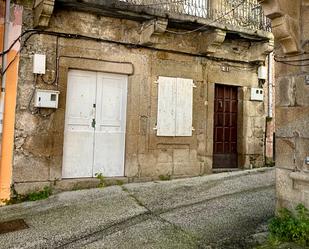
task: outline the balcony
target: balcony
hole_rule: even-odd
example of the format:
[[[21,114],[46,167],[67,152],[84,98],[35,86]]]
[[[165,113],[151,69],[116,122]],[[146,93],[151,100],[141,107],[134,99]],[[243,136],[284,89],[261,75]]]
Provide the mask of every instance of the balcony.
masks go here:
[[[257,0],[118,0],[121,2],[125,2],[128,6],[130,5],[143,8],[144,9],[151,9],[163,11],[167,14],[172,13],[194,17],[202,18],[210,21],[209,24],[219,23],[227,26],[240,27],[249,30],[271,31],[271,22],[265,17],[260,5],[259,5]]]

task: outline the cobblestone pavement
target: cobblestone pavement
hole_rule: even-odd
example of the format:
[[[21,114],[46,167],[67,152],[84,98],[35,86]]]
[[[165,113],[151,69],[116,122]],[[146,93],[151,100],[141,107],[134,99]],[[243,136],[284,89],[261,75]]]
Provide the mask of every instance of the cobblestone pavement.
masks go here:
[[[101,189],[84,190],[60,193],[42,201],[24,203],[0,208],[0,221],[23,218],[30,228],[10,233],[0,234],[0,248],[95,248],[118,249],[159,249],[182,248],[186,249],[215,248],[230,241],[234,244],[255,231],[258,226],[274,215],[275,202],[274,169],[265,168],[257,170],[224,173],[179,180],[127,184],[122,186],[114,186]],[[244,248],[247,246],[239,244],[237,248]]]

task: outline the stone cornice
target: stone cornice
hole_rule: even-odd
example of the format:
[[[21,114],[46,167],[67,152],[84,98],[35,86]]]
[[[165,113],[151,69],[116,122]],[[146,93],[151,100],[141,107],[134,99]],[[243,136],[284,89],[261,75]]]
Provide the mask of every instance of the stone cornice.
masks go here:
[[[221,46],[224,41],[226,37],[226,32],[222,30],[218,29],[215,29],[207,34],[207,39],[206,39],[202,37],[202,40],[198,42],[200,43],[199,47],[200,53],[205,54],[211,54],[215,53],[220,46]]]
[[[160,19],[162,18],[145,22],[144,22],[140,31],[140,44],[144,45],[148,45],[152,44],[151,39],[152,36],[154,35],[158,35],[163,34],[166,30],[168,22],[168,20],[166,19]]]
[[[275,0],[268,1],[270,0],[259,0],[260,4],[262,4],[263,10],[265,15],[271,19],[276,19],[274,18],[282,16],[284,15],[284,11],[282,8],[282,3],[279,1]]]
[[[34,4],[34,27],[42,27],[40,28],[48,27],[49,23],[49,21],[53,12],[55,3],[55,0],[36,0]]]
[[[284,53],[289,54],[297,53],[301,51],[300,42],[300,28],[298,20],[300,18],[297,16],[290,16],[287,12],[292,13],[289,9],[292,5],[288,5],[286,1],[278,0],[259,0],[260,5],[261,4],[266,16],[272,20],[272,31],[274,35],[276,40],[281,44]],[[299,6],[295,3],[294,7],[296,8]],[[297,13],[297,11],[294,12]]]
[[[274,41],[275,40],[271,39],[267,42],[257,42],[253,43],[249,50],[249,53],[250,57],[249,61],[255,61],[264,62],[266,58],[266,56],[274,50]]]

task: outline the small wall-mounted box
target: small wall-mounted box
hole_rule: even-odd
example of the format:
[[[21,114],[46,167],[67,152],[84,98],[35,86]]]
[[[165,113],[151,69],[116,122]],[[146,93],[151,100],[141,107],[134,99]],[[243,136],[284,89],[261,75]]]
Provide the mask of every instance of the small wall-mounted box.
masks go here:
[[[259,66],[258,71],[258,79],[262,80],[266,80],[267,78],[267,68],[264,66]]]
[[[59,91],[49,90],[36,89],[35,95],[34,104],[35,107],[44,108],[58,108]]]
[[[45,74],[46,64],[46,55],[42,54],[34,54],[33,61],[33,73],[36,74]]]
[[[263,101],[264,99],[264,92],[262,88],[251,88],[251,100],[256,101]]]

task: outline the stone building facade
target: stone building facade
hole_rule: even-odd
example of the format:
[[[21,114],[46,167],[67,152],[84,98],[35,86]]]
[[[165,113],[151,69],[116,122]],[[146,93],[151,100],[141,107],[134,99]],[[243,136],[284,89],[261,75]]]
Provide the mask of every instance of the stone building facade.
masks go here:
[[[69,189],[98,184],[94,173],[101,173],[106,176],[114,175],[92,169],[87,177],[78,177],[78,173],[65,170],[65,159],[73,167],[86,157],[92,161],[91,153],[100,153],[113,144],[114,139],[109,140],[109,144],[102,145],[102,151],[95,152],[81,140],[82,135],[76,137],[75,143],[68,139],[66,128],[70,121],[70,110],[75,107],[82,112],[84,104],[70,95],[78,88],[67,83],[85,79],[123,76],[127,84],[124,95],[111,95],[110,102],[123,97],[125,126],[124,170],[121,175],[115,173],[116,178],[125,181],[135,181],[156,179],[160,176],[182,177],[189,176],[196,176],[213,172],[214,140],[215,112],[229,102],[237,115],[229,114],[236,119],[236,142],[234,150],[236,154],[236,168],[246,169],[265,166],[265,140],[267,117],[268,84],[258,79],[258,68],[265,63],[266,56],[273,50],[273,38],[271,33],[258,28],[254,30],[239,26],[227,25],[200,17],[175,13],[168,13],[164,10],[115,1],[62,1],[42,0],[40,1],[19,1],[24,8],[23,15],[23,31],[32,29],[23,39],[23,48],[21,52],[16,113],[14,158],[13,167],[13,182],[15,190],[20,193],[36,190],[48,185],[61,189]],[[179,133],[167,132],[170,128],[170,124],[164,128],[167,115],[164,108],[171,110],[169,103],[170,99],[158,96],[165,89],[162,84],[164,80],[172,80],[180,93],[180,82],[192,82],[192,101],[190,105],[190,92],[187,88],[173,110],[182,115],[183,106],[190,106],[184,121],[177,121],[187,124],[192,117],[192,127]],[[58,109],[35,107],[37,89],[60,91]],[[46,73],[42,75],[33,73],[33,59],[35,54],[46,54]],[[217,85],[225,87],[223,91],[231,91],[230,100],[215,102]],[[264,88],[264,102],[251,100],[251,88]],[[114,151],[109,149],[109,153],[116,153],[114,157],[122,157]],[[92,91],[86,88],[85,94]],[[102,115],[110,110],[108,107]],[[159,115],[163,117],[158,123]],[[79,147],[79,152],[73,148]]]
[[[309,24],[308,20],[309,12],[309,0],[285,1],[266,1],[260,1],[267,16],[272,19],[272,25],[275,38],[276,47],[275,51],[276,65],[276,152],[276,175],[278,207],[287,207],[291,208],[295,207],[298,203],[302,203],[309,207],[309,139],[308,127],[309,123],[309,66],[308,62],[309,42]]]

